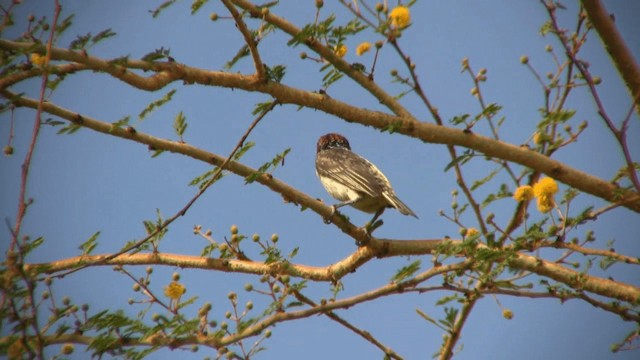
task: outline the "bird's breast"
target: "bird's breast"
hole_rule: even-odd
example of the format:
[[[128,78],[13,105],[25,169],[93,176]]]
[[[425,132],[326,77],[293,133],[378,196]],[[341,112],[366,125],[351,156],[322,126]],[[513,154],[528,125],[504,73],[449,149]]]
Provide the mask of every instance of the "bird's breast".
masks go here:
[[[330,178],[322,176],[319,176],[321,182],[323,186],[330,195],[334,198],[341,201],[348,201],[356,199],[360,196],[357,192],[342,184]]]

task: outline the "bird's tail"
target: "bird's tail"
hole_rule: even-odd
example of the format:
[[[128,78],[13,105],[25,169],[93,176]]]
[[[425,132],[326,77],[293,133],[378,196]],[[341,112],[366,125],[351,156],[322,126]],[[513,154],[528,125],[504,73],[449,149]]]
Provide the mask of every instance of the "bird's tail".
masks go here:
[[[384,196],[394,208],[395,208],[401,213],[405,215],[409,215],[418,218],[418,216],[405,204],[394,194],[393,193],[389,194],[385,193]]]

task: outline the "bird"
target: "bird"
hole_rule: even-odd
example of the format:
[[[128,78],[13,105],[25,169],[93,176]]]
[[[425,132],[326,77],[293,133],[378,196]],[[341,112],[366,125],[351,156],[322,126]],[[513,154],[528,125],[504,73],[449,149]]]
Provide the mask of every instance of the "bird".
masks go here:
[[[342,135],[335,133],[329,133],[320,137],[317,143],[317,148],[315,164],[317,174],[323,186],[330,195],[341,202],[332,206],[332,216],[339,207],[349,205],[363,212],[376,214],[368,224],[373,225],[378,217],[383,213],[386,208],[394,208],[404,215],[418,217],[409,207],[398,198],[386,176],[370,161],[352,151],[348,139]]]

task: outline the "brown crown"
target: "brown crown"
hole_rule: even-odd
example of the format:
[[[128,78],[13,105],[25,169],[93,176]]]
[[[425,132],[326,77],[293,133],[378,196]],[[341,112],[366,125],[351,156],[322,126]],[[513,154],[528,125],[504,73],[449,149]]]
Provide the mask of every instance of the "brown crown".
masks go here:
[[[325,150],[329,148],[341,148],[351,150],[350,145],[347,139],[343,136],[339,134],[335,133],[330,133],[320,137],[317,143],[317,152]]]

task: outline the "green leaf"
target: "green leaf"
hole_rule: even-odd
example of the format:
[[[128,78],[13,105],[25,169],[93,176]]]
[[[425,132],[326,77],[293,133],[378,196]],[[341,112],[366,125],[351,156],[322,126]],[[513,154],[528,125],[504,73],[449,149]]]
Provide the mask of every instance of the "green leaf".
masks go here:
[[[419,309],[416,309],[416,311],[420,317],[436,326],[437,327],[445,330],[447,329],[443,329],[441,325],[435,320]]]
[[[218,245],[214,243],[211,243],[204,247],[200,255],[202,257],[206,257],[210,256],[213,251],[217,248],[218,248]]]
[[[249,184],[254,182],[259,177],[263,174],[267,173],[267,171],[271,169],[270,174],[281,164],[284,165],[284,161],[286,156],[290,151],[292,149],[288,148],[281,153],[276,155],[271,161],[267,162],[260,167],[256,172],[246,177],[245,178],[245,184]]]
[[[218,167],[214,167],[213,169],[207,170],[204,174],[200,175],[190,181],[189,186],[197,185],[201,188],[206,184],[207,184],[213,175],[213,174],[217,172]],[[232,160],[237,161],[251,149],[256,143],[249,141],[244,143],[238,151],[234,155]],[[219,176],[211,183],[215,183],[224,177],[224,172],[220,172]]]
[[[108,61],[109,64],[113,65],[124,66],[128,64],[129,60],[129,55],[125,56],[118,57]]]
[[[388,132],[391,134],[395,133],[396,132],[400,129],[401,129],[403,124],[402,120],[398,120],[389,124],[380,130],[382,132]]]
[[[333,67],[331,67],[331,69],[324,75],[323,80],[323,88],[326,89],[331,85],[343,77],[344,75],[341,71]]]
[[[443,297],[436,302],[436,306],[438,306],[446,304],[454,300],[459,300],[459,296],[456,294],[452,294],[454,295],[451,295]]]
[[[225,64],[223,69],[228,70],[232,69],[239,60],[250,55],[250,51],[248,45],[244,44],[240,48],[236,53],[233,58],[226,63]]]
[[[243,44],[240,48],[236,53],[233,58],[224,65],[224,68],[228,70],[234,67],[239,60],[250,55],[250,50],[247,44]],[[251,37],[257,41],[263,38],[268,34],[274,31],[275,27],[271,24],[267,24],[260,29],[260,31],[252,30],[251,33]]]
[[[213,174],[217,172],[218,167],[214,167],[214,168],[207,171],[204,174],[200,175],[190,181],[189,185],[191,186],[198,185],[198,186],[201,190],[205,185],[209,184],[210,180],[213,175]],[[218,176],[217,176],[215,180],[211,181],[211,185],[212,184],[218,181],[224,177],[224,172],[220,172]]]
[[[154,152],[151,157],[154,158],[158,157],[159,156],[166,151],[162,149],[155,149]]]
[[[84,35],[77,35],[75,39],[70,43],[69,48],[72,50],[78,50],[85,49],[89,42],[91,38],[91,33],[88,33]]]
[[[110,28],[105,30],[104,30],[95,35],[91,40],[92,41],[92,45],[94,45],[107,38],[112,37],[116,35],[115,31],[114,33]]]
[[[207,0],[195,0],[192,2],[191,9],[191,15],[193,15],[199,11],[201,7],[207,3],[209,1]]]
[[[265,264],[271,264],[282,261],[284,259],[283,258],[279,249],[275,247],[271,246],[267,246],[261,253],[262,255],[266,255],[266,257],[264,261]]]
[[[173,126],[174,130],[181,140],[187,127],[186,118],[181,110],[176,116],[174,120]]]
[[[317,23],[308,24],[297,34],[290,40],[287,43],[288,46],[292,46],[294,47],[300,44],[302,44],[309,39],[324,38],[329,32],[333,28],[333,23],[337,17],[333,14],[326,19]]]
[[[80,129],[82,128],[82,126],[78,124],[74,123],[71,123],[57,131],[57,134],[68,134],[68,135],[72,134],[76,132]]]
[[[544,117],[536,127],[541,130],[550,125],[564,123],[569,120],[575,115],[576,111],[574,110],[560,109],[562,110],[555,111],[548,113],[544,109],[542,110]]]
[[[439,320],[439,322],[445,326],[450,329],[454,326],[457,315],[459,311],[458,309],[454,308],[445,307],[445,319],[443,320]]]
[[[607,270],[614,264],[618,262],[619,261],[615,258],[607,256],[607,257],[602,258],[599,263],[600,268],[603,270]]]
[[[284,77],[286,73],[286,67],[283,65],[278,65],[271,67],[269,67],[265,65],[266,76],[269,81],[274,81],[272,82],[280,83]]]
[[[181,309],[188,306],[189,305],[193,304],[198,298],[197,296],[194,296],[185,301],[180,303],[177,308],[180,309]]]
[[[421,260],[416,260],[410,264],[403,267],[397,271],[395,275],[391,279],[391,283],[398,283],[412,276],[420,269],[421,265]]]
[[[510,198],[511,197],[511,193],[510,193],[506,184],[501,184],[499,191],[496,193],[491,193],[485,198],[481,204],[481,208],[485,208],[494,201],[506,198]]]
[[[174,90],[171,90],[160,99],[157,100],[150,103],[139,115],[139,120],[143,120],[146,116],[157,108],[167,103],[172,100],[173,95],[175,94],[177,90],[173,89]]]
[[[97,245],[97,240],[101,232],[97,230],[92,236],[79,246],[79,249],[83,251],[82,255],[88,255],[94,250]]]
[[[169,59],[170,57],[170,49],[164,49],[164,47],[159,48],[161,49],[156,49],[153,51],[143,56],[142,59],[144,61],[151,62],[156,61],[162,59]]]
[[[494,103],[490,103],[492,104],[487,105],[480,114],[476,115],[474,119],[479,120],[484,117],[487,118],[491,117],[497,114],[502,108],[503,107],[499,105]]]
[[[124,127],[129,125],[130,117],[131,116],[126,116],[112,123],[111,124],[111,128],[110,132],[117,128],[118,129],[120,129]]]
[[[539,32],[539,34],[543,36],[543,37],[553,29],[551,22],[552,21],[547,21],[540,27]]]
[[[44,243],[44,237],[40,236],[42,237],[35,238],[37,239],[30,240],[23,245],[22,250],[25,254],[25,255],[29,253],[33,250],[37,248]]]
[[[162,3],[155,9],[151,11],[150,12],[153,18],[155,18],[159,16],[162,11],[166,9],[170,6],[174,4],[177,0],[167,0]]]
[[[468,119],[470,115],[468,114],[462,114],[464,115],[459,115],[455,116],[451,119],[449,121],[450,124],[455,125],[466,124],[466,120]]]
[[[485,178],[478,180],[474,181],[470,189],[472,192],[489,181],[497,174],[498,174],[502,167],[498,167],[489,173]]]
[[[252,115],[255,115],[260,114],[266,111],[273,105],[273,101],[269,101],[265,102],[257,103],[253,111],[252,110]]]
[[[75,16],[75,14],[72,14],[67,17],[58,23],[55,29],[56,35],[60,36],[63,33],[73,24],[73,19]]]
[[[240,149],[234,154],[233,159],[235,161],[237,161],[251,149],[255,144],[255,142],[249,141],[244,143]]]
[[[444,172],[446,172],[453,167],[457,165],[463,165],[474,157],[475,155],[474,151],[470,149],[466,149],[463,153],[463,154],[459,156],[455,159],[453,160],[445,167]]]

